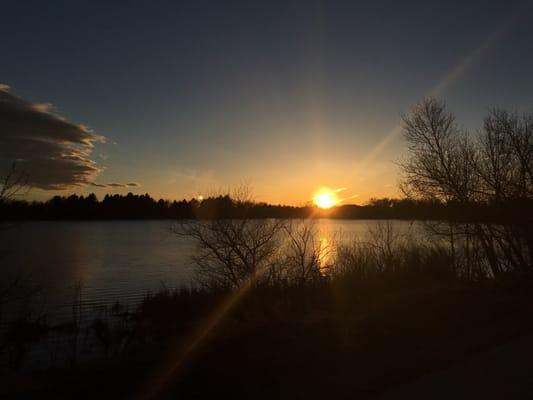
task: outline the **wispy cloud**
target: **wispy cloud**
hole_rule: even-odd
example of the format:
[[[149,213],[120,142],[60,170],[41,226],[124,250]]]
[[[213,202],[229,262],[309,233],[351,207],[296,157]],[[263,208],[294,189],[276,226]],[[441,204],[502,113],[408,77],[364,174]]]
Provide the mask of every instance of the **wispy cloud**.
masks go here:
[[[90,185],[95,187],[104,188],[125,188],[140,187],[140,183],[104,183],[106,184],[101,183],[91,182]]]
[[[100,184],[92,182],[91,181],[90,186],[92,186],[101,188],[105,188],[108,186],[105,184]]]
[[[106,184],[107,187],[114,188],[123,188],[127,187],[126,184],[118,183],[110,183]]]
[[[352,200],[359,197],[359,194],[351,194],[353,195],[349,195],[342,197],[340,197],[337,199],[339,204],[345,203],[346,201],[351,200]],[[335,193],[339,193],[347,191],[349,189],[346,187],[342,187],[331,190]]]

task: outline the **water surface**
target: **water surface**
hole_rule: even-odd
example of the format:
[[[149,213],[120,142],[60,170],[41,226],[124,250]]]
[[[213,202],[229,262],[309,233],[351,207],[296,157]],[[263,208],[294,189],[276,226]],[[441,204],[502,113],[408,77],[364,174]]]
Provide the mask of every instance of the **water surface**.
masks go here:
[[[170,231],[175,222],[166,220],[162,221],[112,221],[24,222],[15,224],[0,230],[0,257],[1,279],[4,283],[17,277],[23,277],[26,283],[39,284],[42,288],[38,302],[44,307],[51,318],[70,318],[77,285],[81,284],[83,306],[92,309],[118,302],[133,306],[149,292],[157,291],[164,286],[173,287],[191,284],[194,272],[194,266],[189,258],[195,252],[195,245],[188,239]],[[348,242],[356,238],[360,240],[369,240],[368,230],[377,226],[381,222],[364,220],[318,220],[317,225],[321,243],[328,245],[340,242]],[[394,221],[393,226],[402,233],[414,230],[411,222]]]

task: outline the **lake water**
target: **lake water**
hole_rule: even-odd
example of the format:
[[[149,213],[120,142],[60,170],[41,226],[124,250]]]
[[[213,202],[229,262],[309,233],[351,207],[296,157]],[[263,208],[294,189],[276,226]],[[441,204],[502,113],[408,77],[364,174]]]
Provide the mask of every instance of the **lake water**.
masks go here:
[[[105,305],[112,305],[118,302],[133,307],[149,292],[155,292],[165,285],[170,288],[190,284],[193,277],[194,267],[190,260],[195,250],[194,242],[170,232],[174,221],[108,221],[86,222],[71,221],[67,222],[26,222],[13,224],[0,230],[0,256],[1,280],[5,284],[13,279],[22,277],[26,285],[37,284],[42,287],[36,302],[42,306],[51,319],[70,318],[77,285],[81,284],[83,306],[93,310]],[[357,238],[361,240],[368,239],[368,230],[380,222],[361,220],[319,220],[316,224],[322,243],[346,242]],[[413,231],[412,223],[404,221],[394,221],[393,226],[401,232]]]

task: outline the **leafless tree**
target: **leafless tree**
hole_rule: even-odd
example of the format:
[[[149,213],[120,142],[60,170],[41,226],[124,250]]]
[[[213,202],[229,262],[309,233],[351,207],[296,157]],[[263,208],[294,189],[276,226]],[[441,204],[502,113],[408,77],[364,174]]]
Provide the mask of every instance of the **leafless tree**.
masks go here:
[[[17,168],[16,162],[13,162],[4,177],[0,182],[0,204],[11,200],[17,196],[27,194],[29,188],[27,176]],[[18,276],[5,283],[0,285],[0,306],[15,301],[24,300],[31,296],[37,292],[37,288],[33,288],[22,290],[23,283],[26,279],[22,276]],[[0,248],[0,261],[4,256],[5,248]],[[7,227],[0,225],[0,232]]]
[[[247,211],[252,204],[251,193],[248,186],[240,186],[232,192],[230,196],[239,212],[236,218],[219,218],[215,215],[208,219],[202,219],[186,221],[180,223],[174,227],[174,232],[189,238],[193,240],[196,246],[196,253],[193,257],[193,261],[196,265],[198,280],[202,285],[231,288],[237,288],[247,283],[256,283],[266,276],[266,271],[272,266],[278,249],[285,221],[270,219],[250,219]]]
[[[17,169],[17,164],[13,162],[4,177],[0,184],[0,202],[2,202],[10,200],[17,196],[17,195],[26,194],[29,189],[28,180],[26,175]]]
[[[454,203],[463,206],[474,204],[483,204],[492,206],[517,204],[523,206],[533,199],[533,116],[518,117],[503,110],[493,109],[485,120],[483,128],[476,137],[472,137],[466,131],[459,129],[454,117],[442,102],[430,98],[422,100],[408,115],[403,116],[403,134],[408,144],[409,156],[400,166],[404,174],[402,188],[405,194],[411,197],[437,199],[446,203]],[[506,270],[530,267],[533,248],[531,226],[527,213],[519,217],[513,213],[490,220],[457,223],[451,220],[450,232],[468,237],[473,250],[479,247],[483,250],[491,274],[496,275]]]
[[[316,220],[304,220],[288,224],[284,226],[285,242],[281,262],[286,270],[287,280],[302,285],[319,282],[327,273],[329,268],[331,267],[327,261],[332,250],[332,244],[323,243],[320,239]]]
[[[501,206],[503,212],[500,218],[499,224],[490,227],[492,236],[505,256],[508,266],[517,269],[523,269],[531,266],[533,253],[533,230],[531,216],[531,206],[533,199],[533,115],[527,115],[519,116],[500,109],[493,109],[485,119],[483,130],[479,138],[480,156],[477,161],[476,170],[480,178],[480,192],[483,200]]]
[[[480,137],[480,156],[477,170],[482,180],[482,193],[485,198],[494,199],[498,201],[508,199],[533,198],[533,115],[519,116],[500,109],[493,109],[485,119],[483,131]]]
[[[404,137],[408,144],[409,158],[400,165],[404,174],[402,189],[409,197],[437,199],[443,201],[459,199],[463,201],[472,200],[474,180],[470,162],[473,156],[471,146],[467,134],[459,129],[453,115],[447,111],[444,104],[433,99],[424,99],[414,108],[410,114],[403,116],[403,129]]]
[[[377,261],[377,267],[380,272],[391,272],[394,268],[398,267],[394,262],[395,255],[399,253],[400,247],[402,244],[402,236],[399,230],[395,228],[390,220],[377,222],[376,226],[370,227],[368,231],[370,240],[368,244],[369,249],[373,252],[374,256]]]

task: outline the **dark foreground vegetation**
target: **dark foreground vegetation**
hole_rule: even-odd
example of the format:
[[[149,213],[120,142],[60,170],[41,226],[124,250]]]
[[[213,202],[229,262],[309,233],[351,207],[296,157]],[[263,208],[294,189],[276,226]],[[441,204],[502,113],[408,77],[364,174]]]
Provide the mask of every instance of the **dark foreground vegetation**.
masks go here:
[[[2,371],[0,385],[2,398],[208,398],[354,398],[369,398],[435,370],[458,364],[464,359],[497,345],[533,333],[533,295],[530,289],[533,279],[530,273],[510,273],[496,279],[473,281],[455,278],[449,267],[449,259],[438,250],[411,250],[394,253],[387,268],[375,273],[378,259],[367,254],[366,268],[352,262],[363,253],[351,253],[339,273],[303,284],[263,282],[247,289],[199,289],[163,290],[147,297],[135,313],[123,313],[124,323],[114,326],[105,320],[95,320],[89,327],[97,339],[92,351],[102,351],[104,356],[84,363],[79,362],[57,369],[23,373],[12,368]],[[22,347],[24,340],[32,340],[28,333],[29,326],[24,327],[25,335],[12,338]]]

